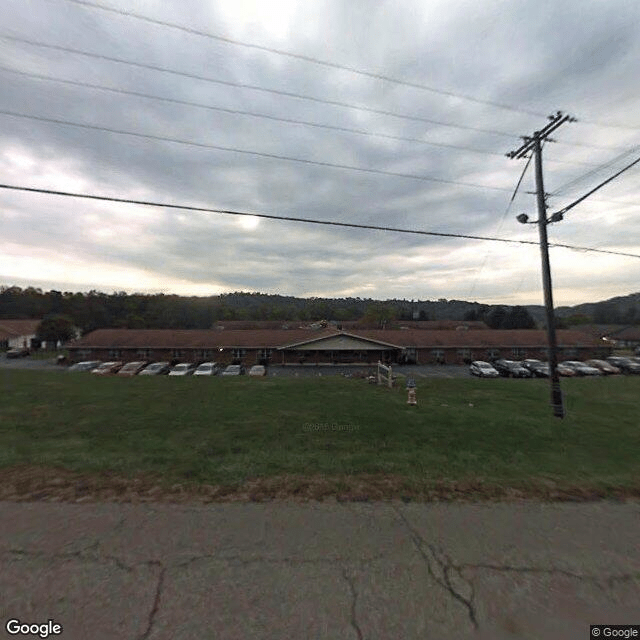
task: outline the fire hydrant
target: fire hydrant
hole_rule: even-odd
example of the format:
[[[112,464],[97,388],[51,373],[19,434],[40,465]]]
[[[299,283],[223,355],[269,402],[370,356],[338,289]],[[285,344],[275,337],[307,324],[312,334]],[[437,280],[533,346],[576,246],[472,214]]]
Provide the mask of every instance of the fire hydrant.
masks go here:
[[[415,406],[417,405],[416,392],[416,382],[412,379],[408,379],[406,387],[408,392],[408,397],[407,404]]]

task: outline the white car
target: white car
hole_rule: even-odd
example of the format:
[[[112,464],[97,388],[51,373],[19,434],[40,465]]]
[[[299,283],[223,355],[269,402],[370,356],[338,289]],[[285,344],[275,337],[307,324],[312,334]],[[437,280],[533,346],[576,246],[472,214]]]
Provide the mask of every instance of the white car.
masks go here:
[[[180,363],[173,367],[167,376],[187,376],[193,374],[195,370],[195,365],[192,363]]]
[[[486,377],[495,378],[499,377],[498,371],[489,363],[482,361],[473,361],[470,366],[470,373],[477,376],[482,377]]]
[[[253,365],[249,371],[248,375],[251,376],[259,377],[267,375],[266,374],[266,368],[262,365]]]
[[[206,362],[199,365],[196,369],[193,374],[195,376],[212,376],[216,375],[219,371],[219,365],[215,362]]]
[[[91,371],[97,368],[101,363],[101,361],[84,361],[71,365],[66,371],[75,372],[81,371],[82,372]]]

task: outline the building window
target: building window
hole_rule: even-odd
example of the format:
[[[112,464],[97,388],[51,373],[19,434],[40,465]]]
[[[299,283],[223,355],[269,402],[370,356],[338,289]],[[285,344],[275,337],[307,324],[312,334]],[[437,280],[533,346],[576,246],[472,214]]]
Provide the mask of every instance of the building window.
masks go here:
[[[470,360],[471,358],[472,352],[471,354],[471,349],[466,348],[464,349],[458,349],[457,354],[458,352],[458,356],[464,360]]]
[[[145,359],[149,359],[150,357],[150,349],[140,349],[136,351],[137,355],[138,356]]]
[[[120,349],[110,349],[109,352],[109,357],[112,358],[120,358],[122,354],[122,350]]]
[[[563,348],[562,351],[563,355],[567,358],[573,358],[577,357],[579,351],[575,348]]]
[[[200,359],[207,360],[211,359],[213,356],[213,351],[210,349],[202,349],[204,350],[200,350],[196,351],[196,357]]]
[[[486,353],[489,360],[499,359],[500,353],[499,349],[488,349]]]
[[[513,349],[512,347],[512,356],[516,358],[526,357],[526,349],[514,347]]]
[[[234,348],[232,351],[232,355],[234,359],[242,359],[246,354],[246,349],[242,348]]]
[[[271,358],[272,350],[273,349],[264,348],[259,351],[259,358],[262,359],[267,360]]]
[[[173,349],[172,352],[172,356],[175,358],[183,358],[185,355],[185,350],[181,349]]]
[[[90,357],[91,353],[92,352],[88,349],[82,349],[78,350],[78,357],[81,359],[86,359]]]

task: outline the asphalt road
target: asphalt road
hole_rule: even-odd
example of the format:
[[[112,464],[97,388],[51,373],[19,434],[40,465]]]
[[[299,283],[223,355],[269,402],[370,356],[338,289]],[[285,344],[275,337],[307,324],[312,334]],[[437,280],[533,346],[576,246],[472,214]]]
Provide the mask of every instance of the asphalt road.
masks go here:
[[[315,639],[391,640],[479,638],[588,639],[590,624],[640,624],[640,503],[600,503],[571,504],[507,503],[495,504],[313,503],[287,502],[207,505],[16,503],[0,503],[0,618],[4,634],[7,621],[17,619],[23,624],[61,624],[61,638],[72,640]]]

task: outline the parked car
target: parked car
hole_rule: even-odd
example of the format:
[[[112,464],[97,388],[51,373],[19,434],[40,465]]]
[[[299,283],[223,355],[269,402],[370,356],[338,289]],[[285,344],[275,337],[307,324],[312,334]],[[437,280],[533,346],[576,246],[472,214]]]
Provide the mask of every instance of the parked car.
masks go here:
[[[101,363],[101,361],[83,361],[74,364],[70,366],[67,370],[69,372],[83,372],[92,371],[98,367]]]
[[[601,371],[598,368],[591,366],[579,361],[565,361],[560,364],[567,366],[571,368],[575,371],[578,376],[597,376],[602,375]]]
[[[489,377],[494,378],[499,377],[498,371],[490,364],[486,362],[482,361],[473,361],[470,365],[470,373],[477,376],[482,377]]]
[[[138,374],[149,364],[145,361],[134,361],[126,364],[120,369],[117,375],[121,376],[130,377],[134,376]]]
[[[579,374],[571,367],[565,365],[561,363],[558,363],[556,369],[560,376],[569,377],[575,377]]]
[[[233,376],[244,375],[245,371],[244,366],[235,364],[231,364],[233,365],[228,365],[221,375],[224,376]]]
[[[596,359],[586,360],[585,364],[597,368],[601,371],[603,375],[610,375],[622,373],[619,368],[609,363],[604,360]]]
[[[170,366],[168,362],[157,362],[150,364],[138,374],[142,376],[149,375],[163,375],[168,374],[170,370]]]
[[[120,368],[125,364],[120,361],[112,361],[110,362],[106,362],[101,364],[91,371],[92,374],[101,375],[105,376],[108,375],[112,375],[118,372]]]
[[[30,350],[27,348],[15,348],[9,349],[6,353],[6,358],[17,358],[26,357],[30,355]]]
[[[218,374],[220,369],[219,365],[215,362],[204,362],[199,365],[196,369],[193,374],[195,376],[213,376]]]
[[[632,358],[617,356],[611,356],[607,358],[607,362],[620,369],[623,373],[628,374],[640,374],[640,364],[631,359]]]
[[[531,377],[532,373],[519,362],[502,359],[498,359],[493,364],[494,368],[498,371],[500,375],[504,377],[521,378],[527,378]]]
[[[262,365],[255,365],[250,368],[248,376],[252,376],[256,377],[265,376],[266,374],[266,368]]]
[[[537,359],[527,359],[522,361],[522,366],[526,368],[531,372],[533,376],[540,378],[550,376],[550,369],[548,363],[541,361]]]
[[[196,366],[192,363],[180,363],[175,365],[168,374],[170,376],[186,376],[191,375],[194,373]]]

